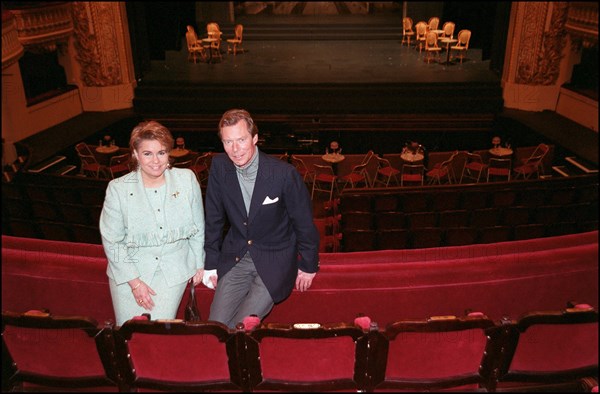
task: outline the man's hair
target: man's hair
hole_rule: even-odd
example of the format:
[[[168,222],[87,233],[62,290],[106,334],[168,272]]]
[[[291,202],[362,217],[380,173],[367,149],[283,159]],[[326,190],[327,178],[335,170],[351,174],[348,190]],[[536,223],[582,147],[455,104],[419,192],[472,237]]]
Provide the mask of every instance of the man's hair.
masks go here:
[[[222,128],[235,125],[241,121],[245,121],[248,131],[251,135],[253,137],[258,134],[258,129],[253,120],[249,112],[245,110],[241,109],[230,109],[224,113],[219,123],[219,138],[221,138],[221,132]]]

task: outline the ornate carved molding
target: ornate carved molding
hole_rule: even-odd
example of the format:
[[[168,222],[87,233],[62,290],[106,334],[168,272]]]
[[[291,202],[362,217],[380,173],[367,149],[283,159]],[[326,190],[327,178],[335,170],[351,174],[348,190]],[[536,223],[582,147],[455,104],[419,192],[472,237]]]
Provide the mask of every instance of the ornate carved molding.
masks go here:
[[[555,84],[560,73],[560,61],[563,56],[562,51],[566,43],[564,32],[567,15],[568,3],[564,2],[529,2],[524,4],[524,18],[518,57],[516,83],[530,85],[551,85]],[[545,25],[549,6],[552,6],[552,14],[547,31]]]
[[[598,2],[569,2],[568,13],[565,28],[571,39],[573,49],[578,50],[582,47],[586,48],[590,48],[598,45]]]
[[[19,39],[21,43],[28,51],[36,53],[45,52],[52,52],[56,50],[57,46],[64,45],[73,31],[73,25],[71,15],[71,3],[61,2],[46,3],[40,2],[34,6],[10,8],[10,12],[15,16],[15,21]]]
[[[24,54],[24,49],[18,38],[18,34],[14,15],[9,11],[2,10],[2,68],[3,70],[18,61],[18,59]]]
[[[123,80],[119,61],[118,38],[114,22],[118,17],[117,3],[108,2],[74,2],[73,7],[73,16],[75,28],[75,40],[74,44],[77,51],[76,57],[81,66],[81,78],[86,86],[108,86],[121,84]]]

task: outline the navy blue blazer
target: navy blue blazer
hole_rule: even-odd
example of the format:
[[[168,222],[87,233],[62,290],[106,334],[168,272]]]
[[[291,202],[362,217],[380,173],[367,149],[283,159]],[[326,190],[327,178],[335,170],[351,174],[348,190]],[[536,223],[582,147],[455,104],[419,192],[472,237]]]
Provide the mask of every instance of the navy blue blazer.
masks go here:
[[[235,167],[233,163],[224,152],[212,158],[205,202],[205,247],[206,255],[205,270],[216,269],[220,279],[249,251],[258,272],[275,303],[280,302],[289,296],[294,287],[298,268],[307,273],[317,272],[319,268],[319,234],[313,222],[312,202],[307,188],[295,167],[271,156],[259,151],[259,165],[250,208],[247,214]],[[230,226],[223,238],[223,232],[226,225]]]

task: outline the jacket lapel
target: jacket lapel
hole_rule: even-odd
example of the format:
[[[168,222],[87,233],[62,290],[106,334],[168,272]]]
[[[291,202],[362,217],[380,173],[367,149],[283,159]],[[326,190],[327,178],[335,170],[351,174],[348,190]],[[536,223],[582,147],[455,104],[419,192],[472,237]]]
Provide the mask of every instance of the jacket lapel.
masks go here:
[[[253,191],[249,214],[249,223],[251,223],[256,216],[260,209],[271,188],[273,182],[272,177],[272,168],[265,159],[265,155],[259,152],[259,166]],[[273,198],[278,196],[269,196]]]

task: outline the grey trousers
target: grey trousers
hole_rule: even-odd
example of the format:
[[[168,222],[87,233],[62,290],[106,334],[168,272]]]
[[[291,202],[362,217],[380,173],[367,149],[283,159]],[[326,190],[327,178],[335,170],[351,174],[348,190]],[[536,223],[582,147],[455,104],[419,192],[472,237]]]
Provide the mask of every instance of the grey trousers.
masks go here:
[[[214,297],[210,310],[209,320],[221,322],[234,329],[236,324],[243,321],[244,318],[251,315],[255,315],[262,319],[268,314],[273,307],[274,303],[266,287],[257,272],[254,264],[248,252],[223,278],[219,278]]]

